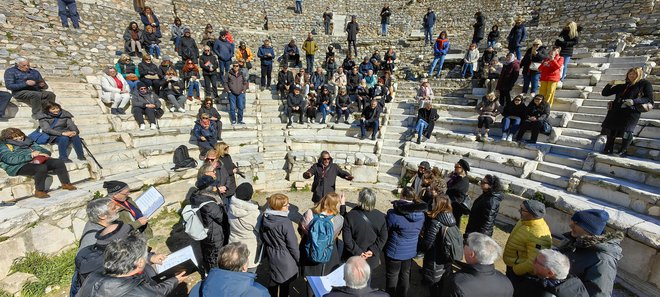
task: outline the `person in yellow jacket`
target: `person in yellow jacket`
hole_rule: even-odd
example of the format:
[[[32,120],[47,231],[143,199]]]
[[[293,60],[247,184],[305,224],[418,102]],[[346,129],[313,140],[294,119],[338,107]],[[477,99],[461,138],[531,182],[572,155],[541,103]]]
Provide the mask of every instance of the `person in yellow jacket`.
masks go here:
[[[306,54],[306,67],[307,73],[312,73],[314,70],[314,61],[315,53],[317,52],[318,48],[317,42],[313,40],[313,37],[311,33],[308,33],[308,37],[307,38],[304,42],[302,48],[303,50]]]
[[[239,42],[239,48],[235,52],[235,60],[238,61],[240,67],[242,72],[247,79],[248,76],[248,72],[252,67],[251,61],[253,60],[254,56],[251,50],[249,49],[244,41]]]
[[[507,267],[506,274],[512,282],[514,288],[519,287],[515,285],[524,280],[525,275],[533,273],[534,261],[540,250],[550,248],[552,244],[552,237],[550,229],[543,218],[546,210],[544,203],[534,200],[525,200],[520,207],[520,219],[511,232],[504,249],[503,260]],[[514,292],[514,296],[523,296],[525,292]]]

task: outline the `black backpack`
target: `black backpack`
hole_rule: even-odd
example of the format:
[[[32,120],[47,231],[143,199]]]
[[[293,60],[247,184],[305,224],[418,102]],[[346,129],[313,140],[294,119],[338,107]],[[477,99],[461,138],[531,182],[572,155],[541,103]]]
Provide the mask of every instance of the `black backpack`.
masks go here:
[[[176,171],[178,169],[192,168],[196,168],[197,164],[197,161],[190,157],[187,146],[183,145],[179,145],[174,152],[173,157],[173,162],[175,166],[171,169]]]

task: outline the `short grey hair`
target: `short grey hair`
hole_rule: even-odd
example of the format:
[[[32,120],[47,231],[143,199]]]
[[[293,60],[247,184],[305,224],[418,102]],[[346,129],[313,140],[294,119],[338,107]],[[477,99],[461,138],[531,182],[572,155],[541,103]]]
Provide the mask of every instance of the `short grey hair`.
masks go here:
[[[113,241],[107,246],[104,252],[104,268],[105,274],[113,276],[124,275],[135,269],[142,258],[146,261],[147,253],[147,242],[145,237],[136,230],[134,230],[125,238]]]
[[[486,235],[476,232],[472,232],[474,233],[470,233],[467,239],[467,245],[474,251],[477,262],[482,265],[491,265],[500,257],[502,253],[502,249],[496,241],[490,237]]]
[[[17,65],[23,62],[29,61],[28,60],[28,59],[24,57],[17,57],[15,60],[15,65]]]
[[[219,250],[218,255],[218,268],[233,271],[240,271],[248,263],[249,251],[246,244],[239,242],[234,242],[226,245]]]
[[[542,255],[544,259],[542,265],[546,268],[550,270],[555,274],[555,278],[559,280],[566,279],[569,273],[570,269],[570,261],[568,257],[557,251],[550,249],[542,249],[538,255]]]
[[[376,197],[376,196],[373,190],[369,188],[363,188],[359,193],[358,199],[360,208],[361,208],[366,211],[371,211],[375,209]]]
[[[101,198],[92,200],[87,204],[86,211],[89,222],[90,221],[98,224],[100,221],[100,217],[104,215],[108,216],[110,208],[108,207],[112,200],[108,198]]]
[[[349,258],[345,264],[344,269],[344,278],[347,286],[352,289],[361,289],[367,287],[370,277],[370,267],[366,261],[360,256],[354,256]]]

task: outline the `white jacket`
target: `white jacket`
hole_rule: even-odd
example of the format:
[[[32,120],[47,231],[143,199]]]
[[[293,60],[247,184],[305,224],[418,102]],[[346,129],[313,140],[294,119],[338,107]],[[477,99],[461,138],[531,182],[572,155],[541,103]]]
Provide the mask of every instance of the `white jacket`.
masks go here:
[[[248,268],[253,268],[258,266],[260,261],[260,255],[258,254],[260,242],[259,238],[260,216],[260,212],[257,204],[250,201],[244,201],[234,197],[232,197],[229,203],[228,215],[228,219],[230,227],[230,231],[229,242],[241,242],[246,244],[250,253],[248,265]]]
[[[105,103],[111,103],[116,100],[122,97],[130,97],[130,87],[127,82],[122,75],[118,74],[115,76],[122,82],[123,86],[121,90],[119,89],[115,80],[110,76],[104,73],[101,77],[101,100]],[[122,90],[127,92],[122,94],[120,93]]]

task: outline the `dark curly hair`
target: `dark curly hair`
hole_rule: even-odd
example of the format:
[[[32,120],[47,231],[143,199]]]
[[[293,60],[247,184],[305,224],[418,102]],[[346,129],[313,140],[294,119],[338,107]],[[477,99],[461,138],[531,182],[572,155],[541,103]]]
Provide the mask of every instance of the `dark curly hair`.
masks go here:
[[[12,139],[15,137],[21,136],[22,137],[26,137],[26,136],[20,129],[16,128],[5,128],[7,129],[3,129],[0,133],[0,141],[4,141],[7,140]]]
[[[490,185],[490,192],[494,193],[501,192],[503,191],[503,187],[500,180],[497,176],[488,174],[482,179],[482,182],[487,184]]]

